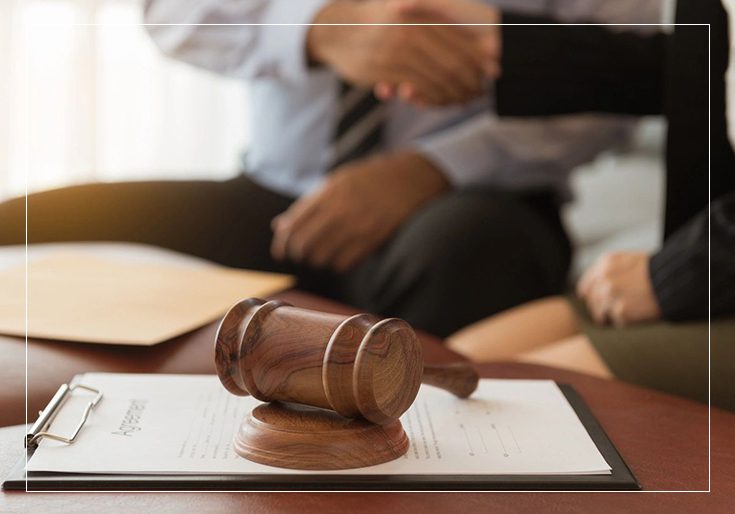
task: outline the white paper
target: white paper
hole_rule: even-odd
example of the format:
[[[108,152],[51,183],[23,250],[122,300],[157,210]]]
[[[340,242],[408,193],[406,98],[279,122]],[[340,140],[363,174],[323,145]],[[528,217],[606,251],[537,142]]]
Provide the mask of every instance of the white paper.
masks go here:
[[[284,470],[254,463],[239,457],[233,451],[232,438],[243,417],[260,402],[250,397],[236,397],[224,390],[215,376],[199,375],[137,375],[100,373],[82,375],[80,383],[101,389],[104,395],[74,444],[68,445],[44,439],[29,462],[29,471],[129,474],[162,474],[345,473]],[[461,400],[439,389],[423,385],[414,405],[401,419],[411,442],[407,455],[394,461],[349,472],[355,474],[609,474],[611,470],[554,381],[524,380],[490,380],[484,379],[471,399]],[[72,431],[89,397],[76,393],[66,403],[51,427],[53,432],[68,433]]]

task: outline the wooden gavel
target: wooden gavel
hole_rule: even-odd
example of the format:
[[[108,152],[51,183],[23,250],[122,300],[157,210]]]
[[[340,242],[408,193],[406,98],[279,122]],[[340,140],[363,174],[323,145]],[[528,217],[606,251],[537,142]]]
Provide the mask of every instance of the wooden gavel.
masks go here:
[[[298,403],[333,410],[347,418],[362,417],[374,423],[385,424],[396,420],[412,405],[422,382],[442,388],[462,398],[468,397],[477,387],[478,375],[470,365],[462,363],[440,366],[424,365],[422,346],[410,325],[399,319],[380,319],[367,313],[348,317],[297,308],[283,302],[248,299],[235,304],[223,318],[216,336],[215,361],[219,378],[226,389],[237,396],[251,395],[264,402],[278,401]]]

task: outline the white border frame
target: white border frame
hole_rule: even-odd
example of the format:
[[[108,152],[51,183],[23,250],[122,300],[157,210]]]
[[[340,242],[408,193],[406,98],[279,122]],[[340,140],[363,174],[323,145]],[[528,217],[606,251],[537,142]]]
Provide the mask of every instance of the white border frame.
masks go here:
[[[83,23],[70,25],[79,27],[164,26],[502,26],[506,25],[527,26],[656,26],[664,27],[691,26],[706,26],[708,31],[708,140],[708,194],[710,203],[708,209],[708,455],[707,490],[651,490],[629,491],[581,490],[546,491],[542,490],[496,490],[490,491],[424,490],[376,490],[372,491],[354,490],[333,491],[273,490],[222,490],[212,491],[190,490],[117,490],[73,491],[52,490],[36,491],[28,489],[27,469],[28,459],[26,453],[26,488],[25,493],[87,493],[91,494],[108,493],[141,493],[145,494],[174,493],[304,493],[316,492],[336,494],[350,492],[373,493],[543,493],[551,494],[578,493],[616,493],[621,494],[664,493],[711,493],[712,474],[711,469],[711,109],[711,24],[679,23],[561,23],[557,24],[543,23],[508,24],[500,23],[491,24],[475,23],[390,23],[386,24],[366,23],[325,24],[317,23],[282,23],[218,24],[107,24]],[[28,144],[30,128],[26,122],[26,134],[25,211],[25,410],[26,427],[29,423],[28,416],[28,179],[30,171],[30,148]],[[31,27],[47,27],[60,26],[54,24],[32,24]],[[25,95],[25,113],[29,108],[29,96]]]

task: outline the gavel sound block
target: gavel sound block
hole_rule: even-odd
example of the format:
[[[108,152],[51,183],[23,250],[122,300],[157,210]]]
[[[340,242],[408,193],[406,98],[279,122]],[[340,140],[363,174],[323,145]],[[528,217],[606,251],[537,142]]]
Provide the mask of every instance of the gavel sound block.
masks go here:
[[[256,462],[285,468],[319,470],[355,468],[379,464],[402,456],[408,450],[409,442],[398,418],[412,405],[422,382],[442,388],[460,397],[468,397],[477,387],[478,375],[465,363],[446,366],[424,366],[422,346],[412,328],[404,321],[397,319],[380,319],[367,313],[348,317],[296,308],[283,302],[248,299],[235,304],[223,318],[217,333],[215,351],[216,368],[221,382],[228,391],[239,396],[250,395],[266,403],[255,408],[243,422],[235,438],[235,450],[243,457]]]

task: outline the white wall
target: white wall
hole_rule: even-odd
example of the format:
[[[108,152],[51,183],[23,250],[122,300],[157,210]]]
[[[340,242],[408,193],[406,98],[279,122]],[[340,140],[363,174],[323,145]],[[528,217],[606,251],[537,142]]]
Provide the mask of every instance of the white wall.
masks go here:
[[[27,179],[29,190],[33,190],[93,180],[116,180],[146,178],[226,177],[236,172],[238,152],[246,146],[248,139],[246,90],[242,83],[227,80],[167,59],[157,51],[141,26],[140,0],[0,0],[0,78],[0,144],[0,198],[22,194]],[[99,26],[73,26],[89,23]]]

